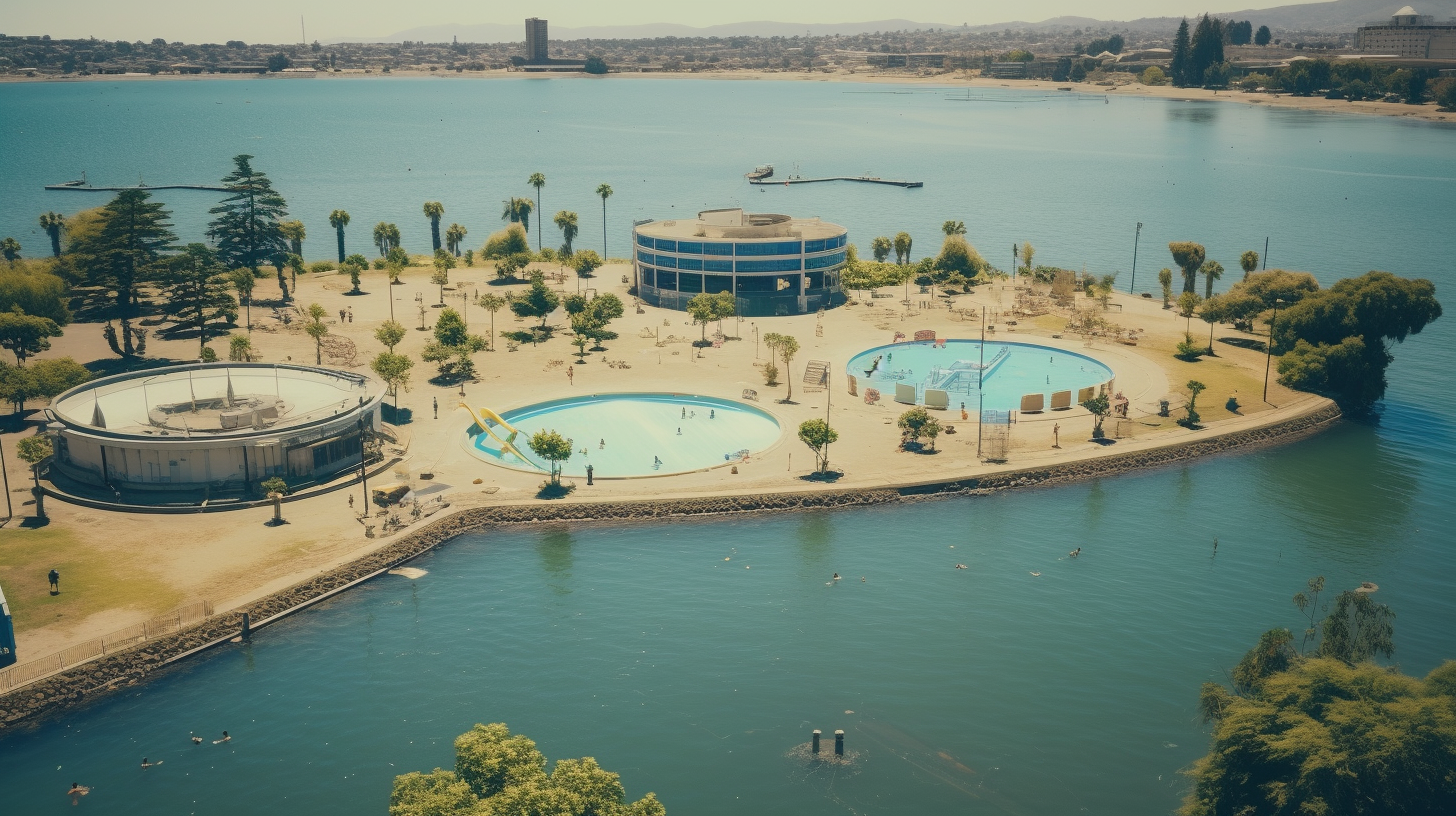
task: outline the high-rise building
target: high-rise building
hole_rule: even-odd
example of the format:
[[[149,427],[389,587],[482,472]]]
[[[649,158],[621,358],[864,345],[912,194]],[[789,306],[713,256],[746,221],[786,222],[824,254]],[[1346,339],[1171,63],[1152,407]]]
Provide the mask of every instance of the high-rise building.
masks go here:
[[[525,20],[526,41],[526,62],[539,64],[548,62],[548,20],[535,18],[529,18]]]
[[[1409,58],[1456,60],[1456,21],[1444,24],[1435,24],[1431,16],[1418,14],[1412,7],[1406,6],[1396,12],[1389,24],[1358,27],[1355,37],[1356,51],[1369,54],[1383,54]]]

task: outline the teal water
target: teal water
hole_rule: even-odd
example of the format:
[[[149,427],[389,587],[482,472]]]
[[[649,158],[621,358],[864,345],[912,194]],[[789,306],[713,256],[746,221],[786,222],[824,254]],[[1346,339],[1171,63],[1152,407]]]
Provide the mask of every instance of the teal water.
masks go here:
[[[928,341],[899,343],[867,350],[853,357],[846,366],[847,373],[856,377],[861,390],[868,387],[879,389],[886,400],[894,399],[897,383],[916,385],[918,398],[923,400],[926,388],[947,390],[953,409],[958,404],[968,410],[1017,410],[1024,396],[1040,394],[1048,407],[1052,393],[1065,390],[1076,391],[1112,381],[1112,369],[1090,357],[1035,344],[987,340],[982,354],[981,341],[949,340],[938,346]],[[985,374],[972,366],[985,366]]]
[[[528,460],[524,462],[512,452],[503,451],[498,438],[476,432],[470,450],[486,461],[511,467],[529,467],[544,471],[548,465],[526,446],[525,441],[539,431],[554,431],[571,440],[576,454],[564,465],[567,475],[585,477],[585,466],[592,465],[595,478],[667,475],[723,465],[743,451],[758,453],[780,441],[781,431],[778,421],[762,409],[730,400],[688,395],[648,394],[605,394],[540,403],[504,412],[500,416],[518,431],[516,447]]]
[[[1168,813],[1187,787],[1177,773],[1207,747],[1195,706],[1198,683],[1220,679],[1265,628],[1300,624],[1289,598],[1314,573],[1341,589],[1371,579],[1396,612],[1397,661],[1419,674],[1456,655],[1453,615],[1456,442],[1449,388],[1456,337],[1449,317],[1400,346],[1379,423],[1351,424],[1291,446],[1055,489],[880,509],[654,525],[492,532],[466,537],[421,560],[425,578],[383,578],[260,634],[249,647],[220,649],[150,683],[0,741],[0,786],[16,813],[61,812],[72,780],[94,787],[84,806],[114,814],[383,812],[391,775],[450,763],[450,739],[476,721],[505,721],[536,739],[549,757],[595,755],[637,794],[655,789],[673,813]],[[1326,283],[1376,267],[1433,279],[1444,296],[1453,280],[1456,129],[1412,122],[1156,100],[1045,100],[1002,92],[1010,104],[953,103],[934,91],[820,83],[351,81],[0,85],[0,232],[43,247],[28,231],[39,211],[82,207],[83,194],[42,193],[38,185],[88,171],[94,181],[215,179],[233,152],[254,152],[310,227],[310,255],[328,255],[327,211],[341,206],[355,213],[350,250],[364,250],[373,221],[398,220],[411,251],[428,247],[419,202],[435,198],[479,240],[531,170],[546,172],[545,208],[582,211],[582,246],[592,245],[595,184],[610,181],[613,254],[624,253],[630,219],[727,204],[825,217],[848,225],[852,241],[909,228],[920,255],[933,249],[941,220],[955,217],[994,263],[1013,241],[1032,240],[1042,262],[1129,275],[1134,222],[1144,222],[1136,288],[1150,285],[1172,239],[1199,238],[1226,267],[1271,235],[1272,265],[1312,270]],[[927,181],[920,191],[833,185],[750,190],[739,176],[754,163],[799,161],[803,173],[865,171]],[[859,758],[851,772],[815,772],[786,755],[814,729],[844,728]],[[200,236],[204,193],[169,196],[185,238]],[[190,746],[187,731],[213,736],[226,728],[237,738],[226,746]],[[143,773],[136,766],[143,755],[166,764]]]

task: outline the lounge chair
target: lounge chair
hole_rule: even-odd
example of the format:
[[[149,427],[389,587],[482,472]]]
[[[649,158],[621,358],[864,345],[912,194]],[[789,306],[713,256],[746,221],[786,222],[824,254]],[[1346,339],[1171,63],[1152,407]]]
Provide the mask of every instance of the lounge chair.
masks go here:
[[[1096,388],[1093,386],[1089,386],[1078,390],[1077,403],[1080,404],[1094,398],[1096,394]]]
[[[755,389],[746,389],[748,388],[742,390],[742,400],[758,401],[758,396]]]
[[[947,391],[939,389],[926,389],[924,393],[924,404],[926,408],[944,410],[949,408],[949,395]]]
[[[1021,400],[1020,407],[1021,413],[1039,413],[1043,411],[1044,403],[1044,395],[1039,393],[1038,394],[1024,395]]]
[[[914,337],[914,341],[918,342],[925,341],[935,341],[936,337],[936,334],[934,330],[920,330],[915,332]]]
[[[1050,409],[1054,411],[1067,410],[1071,408],[1071,399],[1072,393],[1069,389],[1064,391],[1054,392],[1051,396],[1050,405]]]
[[[917,403],[917,389],[913,384],[895,383],[895,401],[899,403],[914,405]]]

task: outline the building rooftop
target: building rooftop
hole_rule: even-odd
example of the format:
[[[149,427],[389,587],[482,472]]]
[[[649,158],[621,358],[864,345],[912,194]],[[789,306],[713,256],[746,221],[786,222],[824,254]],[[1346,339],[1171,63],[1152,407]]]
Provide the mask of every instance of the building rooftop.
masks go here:
[[[639,232],[665,238],[690,238],[694,237],[739,240],[763,239],[793,237],[812,240],[832,237],[845,233],[844,227],[815,218],[803,219],[774,213],[749,213],[739,208],[701,211],[696,219],[679,219],[654,221],[636,226]]]

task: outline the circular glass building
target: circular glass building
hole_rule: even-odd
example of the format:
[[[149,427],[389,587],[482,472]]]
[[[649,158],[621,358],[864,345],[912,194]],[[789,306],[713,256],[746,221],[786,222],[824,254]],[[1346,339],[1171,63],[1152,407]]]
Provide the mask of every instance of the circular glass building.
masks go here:
[[[816,219],[799,219],[780,214],[752,214],[736,208],[702,211],[697,218],[642,222],[633,227],[637,294],[646,302],[665,308],[684,310],[688,301],[698,294],[733,293],[740,316],[767,316],[809,313],[842,303],[840,272],[846,259],[847,231],[843,227]]]

